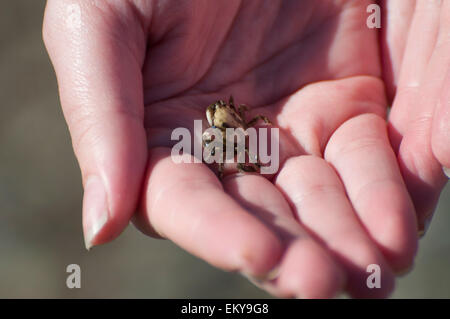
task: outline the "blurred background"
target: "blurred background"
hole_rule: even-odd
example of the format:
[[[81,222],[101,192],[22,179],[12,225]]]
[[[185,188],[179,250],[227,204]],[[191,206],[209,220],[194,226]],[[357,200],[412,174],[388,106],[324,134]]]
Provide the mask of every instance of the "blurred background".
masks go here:
[[[81,179],[59,103],[55,76],[42,41],[41,27],[45,1],[16,0],[4,3],[0,11],[0,237],[0,298],[269,298],[267,294],[252,285],[239,275],[223,272],[190,255],[168,241],[157,240],[146,237],[130,226],[119,238],[112,243],[86,251],[84,247],[81,224],[81,210],[82,196]],[[414,270],[399,280],[393,298],[450,298],[450,186],[441,194],[441,200],[433,222],[425,238],[420,241],[420,247]],[[66,284],[66,266],[74,263],[80,265],[82,273],[82,289],[67,289]]]

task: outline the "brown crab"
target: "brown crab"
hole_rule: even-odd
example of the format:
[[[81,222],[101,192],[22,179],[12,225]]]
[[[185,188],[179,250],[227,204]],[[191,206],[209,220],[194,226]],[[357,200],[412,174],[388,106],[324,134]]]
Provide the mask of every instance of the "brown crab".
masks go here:
[[[223,155],[225,155],[224,151],[226,143],[226,128],[240,128],[245,131],[247,128],[252,127],[260,120],[261,120],[270,125],[271,123],[267,117],[262,115],[258,115],[248,122],[246,121],[245,116],[248,109],[246,105],[241,104],[236,107],[232,96],[230,96],[228,104],[222,100],[219,100],[214,103],[209,105],[206,110],[206,117],[210,127],[219,129],[222,135],[222,149]],[[239,172],[259,172],[261,165],[256,155],[254,155],[255,163],[238,163],[237,168]],[[206,147],[213,141],[212,135],[207,131],[205,131],[202,136],[203,142],[203,146]],[[223,163],[219,163],[219,178],[223,178]],[[218,148],[214,146],[211,150],[210,156],[214,156]],[[236,141],[234,144],[234,151],[236,156],[237,148]],[[250,156],[247,146],[245,146],[245,153]]]

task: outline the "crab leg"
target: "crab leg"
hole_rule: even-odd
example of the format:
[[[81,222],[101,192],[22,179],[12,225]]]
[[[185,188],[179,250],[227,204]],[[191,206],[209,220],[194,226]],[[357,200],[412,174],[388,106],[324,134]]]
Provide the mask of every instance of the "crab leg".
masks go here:
[[[255,116],[252,120],[247,123],[247,126],[250,127],[254,125],[258,120],[262,120],[263,121],[267,124],[272,124],[269,119],[265,116],[261,115],[256,115],[258,116]]]

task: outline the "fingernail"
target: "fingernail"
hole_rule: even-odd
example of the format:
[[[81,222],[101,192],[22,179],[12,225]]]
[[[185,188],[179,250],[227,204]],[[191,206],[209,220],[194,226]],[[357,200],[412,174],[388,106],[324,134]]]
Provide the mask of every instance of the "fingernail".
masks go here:
[[[278,278],[280,270],[280,268],[281,267],[277,266],[275,267],[265,274],[261,275],[251,275],[244,272],[241,272],[242,275],[253,282],[260,283],[261,283],[274,280]]]
[[[444,167],[443,166],[443,171],[444,173],[447,177],[448,178],[450,179],[450,168]]]
[[[276,287],[271,281],[266,281],[265,278],[260,277],[262,276],[255,276],[242,272],[240,272],[241,275],[248,280],[254,285],[259,288],[266,291],[270,294],[275,295],[273,296],[279,295],[279,292]],[[293,294],[290,298],[294,297],[294,295]]]
[[[97,238],[99,234],[108,220],[108,212],[107,197],[105,189],[101,179],[96,176],[90,176],[85,185],[83,204],[83,224],[85,245],[87,250],[94,246]]]
[[[424,233],[425,235],[428,230],[431,223],[432,218],[430,217],[426,219],[424,223]]]
[[[427,232],[431,222],[432,217],[430,217],[424,220],[424,222],[423,229],[419,230],[418,232],[419,236],[419,238],[422,238],[426,233]]]
[[[269,281],[277,279],[279,275],[280,271],[280,267],[278,266],[276,266],[266,274],[265,279],[265,280]]]

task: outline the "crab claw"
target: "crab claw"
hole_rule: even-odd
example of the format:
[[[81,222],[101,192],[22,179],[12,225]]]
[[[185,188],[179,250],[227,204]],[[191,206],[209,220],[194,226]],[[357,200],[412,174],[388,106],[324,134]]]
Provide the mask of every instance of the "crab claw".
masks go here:
[[[206,110],[206,117],[208,122],[210,126],[214,126],[213,120],[216,106],[214,105],[216,104],[212,104],[208,106]]]

